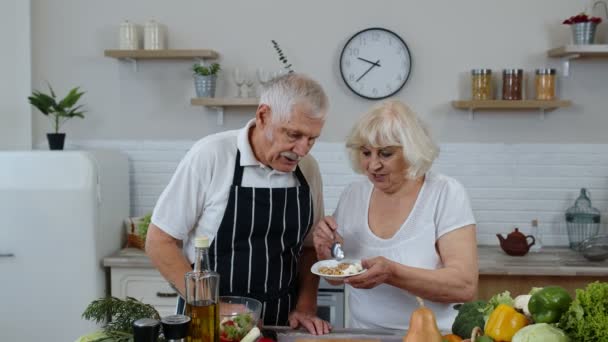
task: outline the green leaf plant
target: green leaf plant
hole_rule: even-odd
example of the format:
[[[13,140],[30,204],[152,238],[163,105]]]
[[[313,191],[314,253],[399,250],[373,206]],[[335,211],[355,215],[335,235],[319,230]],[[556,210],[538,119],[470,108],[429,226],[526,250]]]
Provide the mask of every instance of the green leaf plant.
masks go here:
[[[208,76],[212,75],[216,75],[221,69],[220,64],[216,63],[214,63],[209,66],[202,65],[198,63],[196,63],[192,68],[193,71],[195,75]]]
[[[292,70],[292,65],[287,59],[279,45],[275,40],[271,40],[272,43],[274,48],[278,55],[279,59],[279,61],[283,64],[283,68],[287,70],[289,74],[294,72],[293,68]]]
[[[68,120],[75,117],[84,118],[85,111],[82,109],[82,105],[76,105],[79,100],[84,93],[79,91],[79,87],[76,87],[70,90],[64,98],[58,101],[57,97],[50,84],[48,84],[50,95],[37,91],[33,91],[31,96],[28,97],[29,103],[37,108],[41,112],[52,120],[55,133],[59,133],[59,128]]]

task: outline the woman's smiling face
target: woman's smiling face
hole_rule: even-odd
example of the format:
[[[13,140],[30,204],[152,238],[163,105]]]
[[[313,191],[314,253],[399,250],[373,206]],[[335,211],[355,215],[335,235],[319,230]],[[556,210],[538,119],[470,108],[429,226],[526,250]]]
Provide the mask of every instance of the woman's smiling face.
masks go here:
[[[406,173],[409,166],[404,156],[402,148],[398,146],[389,146],[376,148],[369,146],[364,146],[360,148],[360,166],[374,186],[383,192],[390,193],[397,191],[406,181]]]

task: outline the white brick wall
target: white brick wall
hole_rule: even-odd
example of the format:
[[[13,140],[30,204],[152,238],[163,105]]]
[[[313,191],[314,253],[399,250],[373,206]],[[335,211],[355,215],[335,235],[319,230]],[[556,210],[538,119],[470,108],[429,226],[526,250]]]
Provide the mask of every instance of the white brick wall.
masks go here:
[[[495,233],[508,233],[516,226],[528,233],[531,220],[538,219],[545,245],[566,245],[568,240],[563,219],[565,210],[572,205],[582,187],[587,187],[592,196],[593,205],[604,213],[608,206],[608,145],[542,144],[521,144],[515,145],[493,144],[444,144],[439,158],[434,165],[434,170],[444,173],[461,181],[468,191],[478,224],[478,239],[481,244],[496,244]],[[68,148],[86,149],[109,148],[121,150],[129,156],[131,163],[131,213],[135,216],[151,211],[158,197],[168,182],[178,163],[194,141],[75,141]],[[354,174],[350,167],[343,145],[339,143],[317,143],[312,152],[319,163],[323,176],[326,213],[332,213],[344,186],[361,176]],[[603,222],[607,222],[608,217],[602,217]]]

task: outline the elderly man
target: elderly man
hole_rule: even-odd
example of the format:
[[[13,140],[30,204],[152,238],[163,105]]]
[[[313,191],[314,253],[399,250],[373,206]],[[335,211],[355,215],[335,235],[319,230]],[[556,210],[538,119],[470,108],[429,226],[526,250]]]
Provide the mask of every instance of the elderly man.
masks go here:
[[[146,252],[164,277],[181,293],[185,293],[184,274],[192,269],[191,265],[194,261],[194,237],[202,235],[209,236],[211,241],[209,251],[211,267],[220,274],[220,295],[238,295],[256,298],[263,303],[262,319],[265,325],[289,325],[293,328],[303,326],[314,334],[329,333],[329,324],[316,316],[316,300],[318,280],[309,270],[316,259],[310,231],[323,216],[322,183],[317,163],[308,153],[321,133],[328,107],[328,100],[320,84],[303,75],[292,73],[273,79],[263,90],[255,117],[243,129],[223,132],[205,137],[195,144],[180,163],[168,186],[161,195],[154,210],[146,241]]]

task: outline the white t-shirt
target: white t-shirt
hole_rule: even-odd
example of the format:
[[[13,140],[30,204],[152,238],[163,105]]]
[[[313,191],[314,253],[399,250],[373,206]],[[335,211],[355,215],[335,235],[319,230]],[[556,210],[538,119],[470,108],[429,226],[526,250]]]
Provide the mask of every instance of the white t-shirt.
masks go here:
[[[153,212],[151,222],[176,239],[183,241],[183,251],[190,262],[194,263],[194,236],[207,235],[213,241],[225,212],[233,179],[237,148],[240,152],[240,164],[244,167],[242,185],[248,187],[278,188],[299,186],[295,173],[276,171],[258,161],[253,153],[248,137],[249,128],[255,125],[255,120],[251,120],[245,127],[239,130],[227,131],[205,137],[194,144],[179,164],[170,182],[160,196]],[[314,212],[314,225],[324,216],[321,175],[317,163],[311,155],[307,155],[299,162],[299,166],[309,186],[312,195]],[[304,244],[312,245],[310,231]]]
[[[469,200],[464,187],[457,181],[444,175],[428,172],[413,208],[407,219],[393,237],[386,239],[379,238],[369,229],[368,210],[373,184],[367,179],[350,184],[342,194],[334,214],[338,227],[338,231],[344,238],[344,251],[347,259],[365,259],[381,256],[408,266],[427,269],[437,269],[443,266],[436,249],[436,242],[442,235],[459,228],[475,223]],[[371,289],[358,289],[349,287],[350,325],[354,328],[384,328],[406,330],[409,324],[409,318],[418,305],[414,295],[391,285],[383,284]],[[443,331],[449,331],[457,313],[450,304],[425,301],[425,305],[435,312],[439,328]]]

